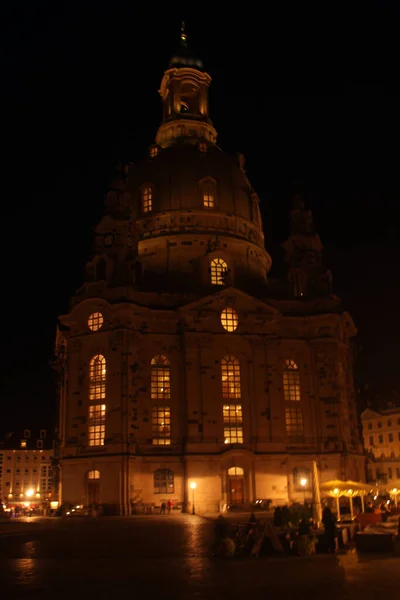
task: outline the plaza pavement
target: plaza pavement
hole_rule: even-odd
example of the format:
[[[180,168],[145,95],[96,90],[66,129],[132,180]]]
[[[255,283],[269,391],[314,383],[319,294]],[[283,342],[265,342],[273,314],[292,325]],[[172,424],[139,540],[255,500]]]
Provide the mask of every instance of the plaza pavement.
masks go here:
[[[311,557],[249,558],[216,559],[211,557],[210,548],[213,537],[213,520],[174,512],[170,515],[161,515],[89,519],[81,518],[29,518],[0,524],[0,587],[2,596],[8,600],[108,599],[113,600],[125,599],[224,600],[270,599],[297,600],[400,600],[400,557],[390,555],[359,557],[354,551],[339,556],[319,555]]]

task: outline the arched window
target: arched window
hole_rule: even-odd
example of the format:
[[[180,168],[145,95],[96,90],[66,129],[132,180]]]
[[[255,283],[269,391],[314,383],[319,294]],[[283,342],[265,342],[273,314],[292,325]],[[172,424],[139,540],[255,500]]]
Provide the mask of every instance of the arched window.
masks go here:
[[[149,149],[149,156],[152,158],[156,157],[158,155],[159,151],[158,147],[155,145],[151,145]]]
[[[235,466],[228,469],[228,475],[233,476],[243,476],[244,474],[244,469],[241,467]]]
[[[92,470],[88,472],[88,479],[91,480],[96,479],[100,479],[100,471],[98,470]]]
[[[186,80],[181,82],[180,88],[181,108],[181,112],[188,112],[192,114],[199,114],[199,86],[195,82],[190,80]]]
[[[170,399],[170,364],[168,358],[162,355],[158,355],[151,360],[151,399]]]
[[[92,401],[105,398],[106,388],[106,358],[102,355],[96,355],[90,360],[89,369],[89,400]]]
[[[159,469],[154,472],[154,493],[159,494],[174,493],[174,472],[169,469]]]
[[[106,395],[106,358],[102,355],[98,354],[91,358],[89,365],[89,407],[88,430],[88,442],[89,446],[100,446],[104,445],[105,433],[106,405],[104,402]]]
[[[143,213],[147,213],[152,211],[153,197],[153,190],[151,186],[150,185],[146,185],[141,188],[141,197],[142,211]]]
[[[153,406],[152,411],[152,445],[171,445],[171,415],[169,406]]]
[[[224,285],[224,278],[228,269],[228,265],[227,265],[226,261],[220,258],[215,258],[211,260],[210,266],[211,284],[214,285]]]
[[[222,398],[240,398],[241,396],[240,364],[238,359],[230,355],[223,358],[221,364]]]
[[[291,359],[285,361],[285,365],[283,373],[283,383],[284,397],[285,401],[300,401],[300,382],[299,371],[296,363]]]
[[[213,181],[209,180],[202,182],[202,190],[203,206],[207,207],[208,208],[213,208],[215,205],[215,185]]]

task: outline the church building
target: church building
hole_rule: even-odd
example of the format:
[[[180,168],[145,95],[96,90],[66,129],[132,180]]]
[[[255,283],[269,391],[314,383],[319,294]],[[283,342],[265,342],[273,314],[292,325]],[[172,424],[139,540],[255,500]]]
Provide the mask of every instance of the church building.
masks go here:
[[[311,498],[312,461],[317,460],[321,481],[335,479],[365,480],[365,464],[357,423],[351,339],[356,333],[355,325],[331,289],[331,275],[323,263],[321,242],[313,227],[312,215],[298,195],[292,204],[290,236],[284,244],[288,271],[282,281],[268,281],[272,261],[265,247],[259,197],[247,177],[243,156],[230,157],[217,145],[217,133],[209,116],[208,91],[212,79],[189,48],[183,31],[180,45],[163,76],[160,91],[164,117],[143,161],[121,168],[105,199],[105,214],[98,225],[84,281],[71,300],[69,313],[60,317],[56,341],[60,407],[59,448],[61,503],[101,504],[109,514],[130,514],[138,503],[158,505],[169,500],[184,510],[200,512],[216,511],[225,505],[248,506],[259,498],[281,504]]]

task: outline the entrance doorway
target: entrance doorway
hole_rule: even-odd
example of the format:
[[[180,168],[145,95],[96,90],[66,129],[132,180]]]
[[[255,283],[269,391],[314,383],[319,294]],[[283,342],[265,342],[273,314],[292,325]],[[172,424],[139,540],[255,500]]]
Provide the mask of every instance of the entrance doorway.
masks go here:
[[[88,471],[87,480],[88,504],[99,504],[100,498],[100,472],[97,470]]]
[[[243,468],[239,467],[231,467],[228,471],[228,494],[229,504],[240,505],[245,503],[244,482],[244,472]]]

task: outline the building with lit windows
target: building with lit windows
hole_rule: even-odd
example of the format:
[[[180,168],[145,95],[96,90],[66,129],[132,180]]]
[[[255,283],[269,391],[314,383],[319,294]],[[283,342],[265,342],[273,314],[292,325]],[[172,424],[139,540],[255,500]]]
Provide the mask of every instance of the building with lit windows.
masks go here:
[[[144,161],[121,168],[105,199],[105,215],[96,228],[92,257],[87,264],[85,280],[72,299],[69,312],[60,317],[56,346],[60,399],[60,431],[59,450],[62,501],[87,505],[98,502],[112,512],[129,514],[136,502],[159,504],[168,498],[190,509],[194,482],[196,511],[214,511],[224,504],[246,505],[258,498],[285,503],[304,499],[300,480],[307,479],[306,492],[311,495],[311,465],[316,458],[322,479],[364,479],[365,463],[357,427],[351,341],[356,332],[353,321],[331,289],[331,277],[322,260],[322,243],[314,230],[312,216],[299,196],[293,201],[290,236],[285,243],[288,276],[277,282],[267,280],[272,261],[265,247],[258,196],[246,174],[244,156],[229,157],[217,144],[217,133],[209,116],[208,91],[211,79],[200,61],[188,51],[186,36],[183,32],[180,45],[161,81],[162,122]]]
[[[370,409],[365,410],[361,415],[361,419],[365,451],[368,458],[367,471],[367,480],[375,483],[380,486],[387,486],[388,490],[396,488],[400,490],[400,407],[394,407],[380,411],[374,411]]]
[[[54,440],[46,429],[34,430],[26,429],[20,432],[8,433],[0,443],[0,499],[10,507],[41,509],[50,507],[50,502],[57,500],[55,486],[53,469],[54,451]]]

